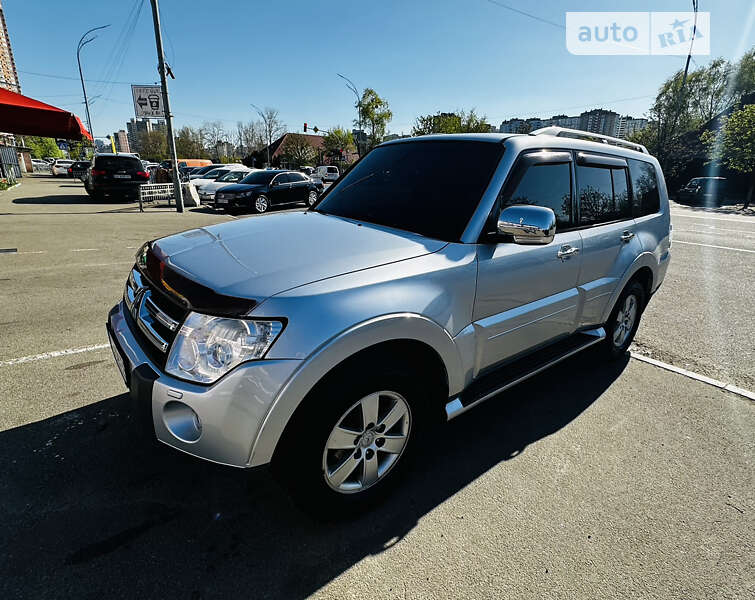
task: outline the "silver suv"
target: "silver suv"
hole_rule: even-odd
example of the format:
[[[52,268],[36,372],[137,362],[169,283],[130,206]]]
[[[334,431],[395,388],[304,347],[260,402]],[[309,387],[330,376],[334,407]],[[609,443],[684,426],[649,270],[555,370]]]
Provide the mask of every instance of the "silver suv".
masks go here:
[[[309,210],[266,215],[187,231],[149,242],[138,253],[121,301],[110,313],[107,326],[114,354],[134,402],[160,441],[192,455],[222,464],[245,468],[269,464],[303,504],[332,513],[356,507],[385,493],[409,464],[423,430],[439,420],[449,420],[569,356],[592,347],[588,360],[621,356],[631,343],[645,306],[664,278],[670,258],[671,230],[667,191],[659,164],[641,145],[550,127],[527,135],[470,134],[425,136],[388,142],[368,153]]]

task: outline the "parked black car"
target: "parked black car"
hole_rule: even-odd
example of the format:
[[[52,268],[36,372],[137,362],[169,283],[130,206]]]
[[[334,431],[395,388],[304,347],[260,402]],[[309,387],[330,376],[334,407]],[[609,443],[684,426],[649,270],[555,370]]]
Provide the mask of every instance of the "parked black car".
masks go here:
[[[88,171],[84,180],[85,188],[88,194],[98,200],[113,199],[119,200],[128,199],[137,200],[139,195],[139,185],[149,182],[150,176],[143,166],[140,160],[132,156],[113,154],[99,154],[94,157],[92,165]]]
[[[69,176],[81,179],[83,181],[87,174],[87,172],[91,165],[91,161],[74,161],[68,170]]]
[[[729,194],[727,183],[727,179],[723,177],[696,177],[691,180],[677,192],[677,201],[685,203],[707,206],[718,206],[725,202],[728,198]]]
[[[315,182],[302,173],[285,170],[266,170],[252,172],[237,184],[225,186],[215,194],[215,208],[224,210],[230,214],[253,211],[259,213],[264,213],[272,206],[296,204],[304,204],[311,206],[315,204],[322,190]]]

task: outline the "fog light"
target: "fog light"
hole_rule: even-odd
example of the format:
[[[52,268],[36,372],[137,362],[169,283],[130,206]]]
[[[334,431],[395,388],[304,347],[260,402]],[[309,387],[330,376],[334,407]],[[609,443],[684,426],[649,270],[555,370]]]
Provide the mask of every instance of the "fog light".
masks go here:
[[[187,405],[181,402],[173,401],[168,401],[163,408],[163,420],[170,433],[180,440],[186,442],[195,442],[200,438],[202,431],[202,426],[201,421],[197,413]]]

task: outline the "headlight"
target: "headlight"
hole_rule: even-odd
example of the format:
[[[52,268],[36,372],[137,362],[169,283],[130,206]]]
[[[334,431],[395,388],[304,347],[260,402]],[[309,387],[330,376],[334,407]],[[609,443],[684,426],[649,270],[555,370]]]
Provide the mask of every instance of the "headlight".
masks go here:
[[[204,383],[212,383],[241,363],[263,357],[283,328],[283,324],[279,321],[265,320],[245,320],[211,316],[192,312],[185,321],[172,345],[166,365],[166,372],[178,377]]]
[[[250,197],[254,195],[254,191],[247,191],[238,194],[239,197]]]

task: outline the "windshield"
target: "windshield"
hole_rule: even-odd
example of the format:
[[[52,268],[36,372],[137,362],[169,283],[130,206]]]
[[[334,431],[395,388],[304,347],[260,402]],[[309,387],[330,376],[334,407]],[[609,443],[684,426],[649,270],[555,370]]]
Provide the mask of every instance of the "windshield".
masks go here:
[[[240,183],[245,184],[267,184],[279,173],[275,171],[258,171],[250,174],[241,180]]]
[[[214,169],[204,174],[201,178],[211,179],[215,179],[230,172],[228,169]]]
[[[317,207],[317,211],[417,233],[429,237],[449,241],[459,240],[485,189],[503,151],[502,145],[488,142],[457,140],[451,141],[440,140],[395,144],[379,147],[371,152],[340,180]]]
[[[192,174],[197,174],[202,175],[210,171],[214,170],[218,168],[217,165],[209,165],[211,166],[207,166],[200,168]]]
[[[247,173],[244,171],[232,171],[222,176],[217,179],[218,182],[239,181]]]

